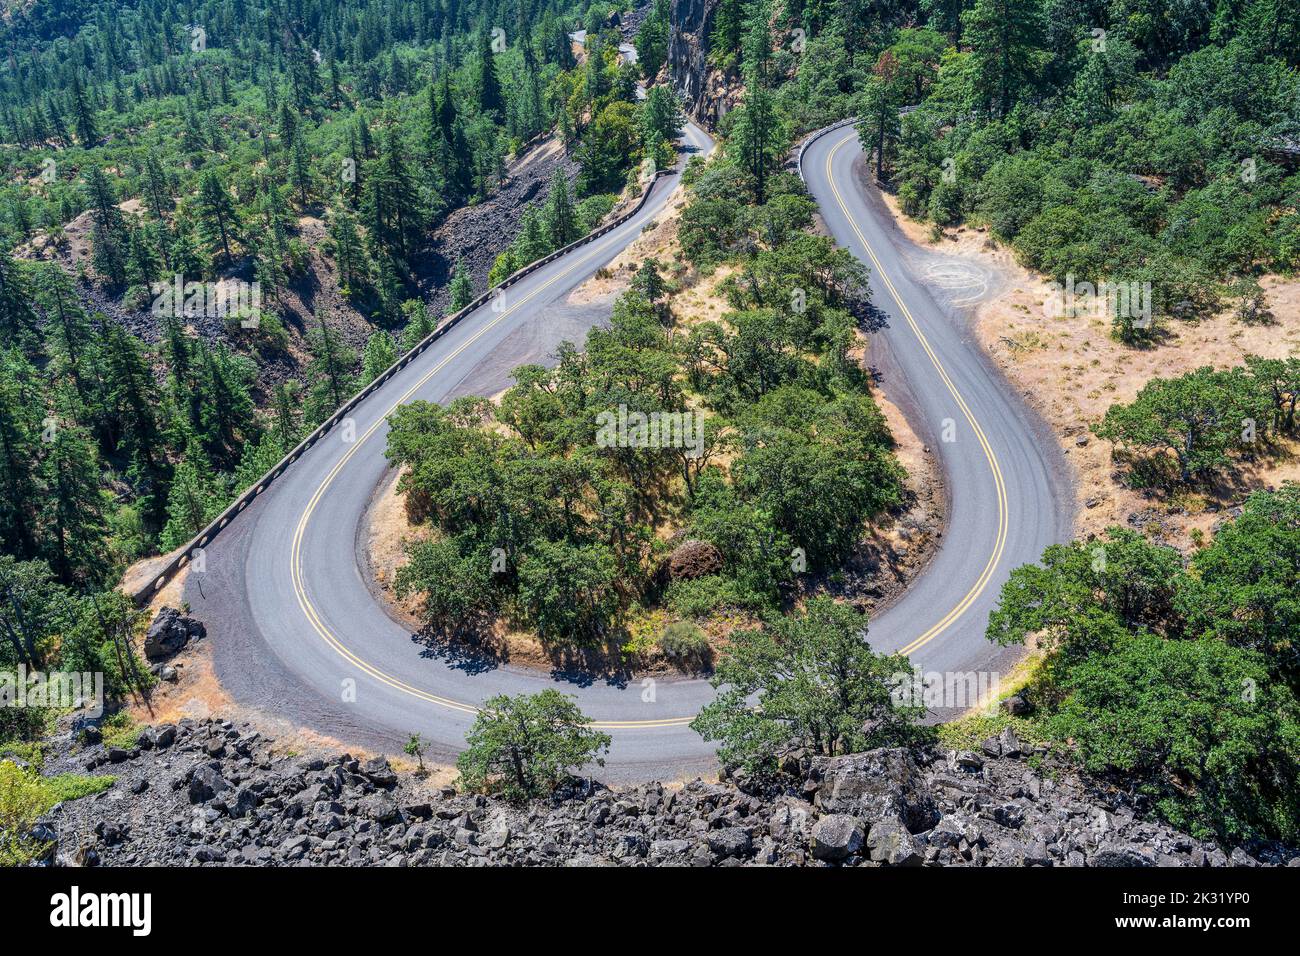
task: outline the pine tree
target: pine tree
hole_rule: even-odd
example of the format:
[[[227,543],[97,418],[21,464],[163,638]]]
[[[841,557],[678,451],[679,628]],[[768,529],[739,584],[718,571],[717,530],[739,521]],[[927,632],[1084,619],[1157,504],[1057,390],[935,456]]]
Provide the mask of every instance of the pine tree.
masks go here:
[[[53,361],[53,371],[56,378],[67,375],[71,380],[81,405],[86,406],[91,400],[91,391],[97,377],[93,372],[94,340],[89,323],[70,279],[62,267],[54,262],[40,265],[36,272],[35,299],[45,316],[48,341],[48,351]]]
[[[401,347],[403,352],[408,352],[434,331],[434,324],[426,306],[423,301],[413,299],[403,303],[402,312],[407,316],[407,324],[403,332]]]
[[[462,260],[458,258],[450,285],[450,299],[449,312],[457,312],[469,304],[473,298],[473,286],[472,279]]]
[[[128,259],[126,269],[126,282],[132,286],[148,286],[158,277],[160,264],[147,228],[142,226],[131,231],[130,235]]]
[[[379,328],[370,335],[363,352],[362,360],[363,366],[360,384],[364,386],[373,381],[396,361],[396,350],[393,340],[385,330]]]
[[[971,50],[970,75],[973,81],[973,93],[982,108],[1005,115],[1009,113],[1021,91],[1032,84],[1043,56],[1042,51],[1044,25],[1040,0],[976,0],[974,7],[961,15],[966,38]]]
[[[744,71],[746,91],[743,105],[736,110],[729,149],[735,152],[741,166],[750,176],[754,202],[761,205],[767,201],[767,179],[783,158],[785,137],[772,94],[768,88],[766,72],[770,51],[768,5],[765,0],[760,0],[753,5],[745,40],[745,62]]]
[[[303,139],[300,135],[293,141],[291,156],[291,180],[298,193],[300,206],[307,207],[312,183],[312,174],[310,157]]]
[[[94,587],[105,583],[111,576],[112,569],[108,553],[108,527],[103,515],[100,488],[100,468],[95,448],[84,430],[70,422],[59,421],[52,431],[41,466],[42,482],[45,492],[41,499],[41,523],[46,544],[44,549],[54,570],[63,582],[81,587]]]
[[[113,286],[119,287],[125,283],[129,235],[111,185],[101,168],[92,165],[87,174],[86,195],[92,218],[92,261],[97,272]]]
[[[143,513],[150,522],[162,520],[163,499],[170,473],[156,411],[158,402],[152,370],[138,341],[115,323],[104,323],[100,346],[103,355],[107,388],[105,412],[107,439],[110,450],[121,454],[130,463],[128,472],[143,501]]]
[[[20,268],[6,252],[0,249],[0,342],[19,344],[35,338],[39,331],[37,318],[31,307],[31,294],[26,278]]]
[[[492,35],[485,29],[479,33],[479,73],[478,80],[479,108],[486,113],[499,113],[503,105],[503,96],[492,47]]]
[[[99,139],[99,135],[92,111],[87,101],[80,82],[74,77],[72,87],[72,92],[74,119],[78,141],[83,148],[93,145]]]
[[[273,419],[272,434],[282,455],[286,454],[298,443],[300,430],[297,409],[298,401],[296,381],[288,383],[281,382],[276,384],[273,395]]]
[[[310,336],[311,359],[307,371],[307,378],[310,383],[305,405],[307,416],[313,423],[325,420],[352,395],[355,385],[351,370],[356,360],[354,354],[330,327],[330,313],[324,310],[319,317],[319,323]]]
[[[355,294],[369,285],[371,268],[364,246],[358,234],[355,217],[344,207],[339,207],[331,218],[330,234],[334,242],[336,262],[339,274],[339,283],[347,295]]]
[[[220,511],[220,503],[211,485],[210,470],[200,450],[192,446],[176,469],[167,500],[167,519],[161,535],[161,545],[164,551],[171,551],[187,543],[199,533]]]
[[[205,453],[218,466],[227,467],[237,460],[241,445],[252,442],[258,434],[254,407],[249,390],[255,371],[249,359],[233,355],[224,345],[208,346],[200,341],[198,345],[199,370],[198,379],[202,396],[201,406],[202,414],[200,435]]]
[[[578,238],[578,226],[567,179],[562,169],[557,167],[553,174],[551,186],[545,206],[544,219],[547,234],[552,248],[557,250]]]
[[[666,142],[669,150],[681,134],[684,121],[680,104],[675,94],[665,86],[657,85],[650,89],[642,109],[641,118],[642,141],[647,154],[655,157],[659,165],[665,166],[672,155],[662,148]]]
[[[16,351],[0,352],[0,545],[5,553],[26,559],[37,555],[37,538],[34,507],[39,498],[35,466],[39,456],[37,451],[40,431],[38,383],[36,370]]]
[[[408,168],[398,128],[394,122],[386,131],[382,154],[368,171],[363,213],[371,241],[375,246],[371,254],[377,258],[381,250],[397,256],[405,269],[408,255],[421,221],[418,195]]]
[[[209,170],[203,176],[200,182],[198,205],[200,217],[200,229],[207,243],[210,253],[215,255],[218,249],[222,254],[227,265],[233,261],[232,244],[238,239],[239,217],[232,199],[214,171]]]

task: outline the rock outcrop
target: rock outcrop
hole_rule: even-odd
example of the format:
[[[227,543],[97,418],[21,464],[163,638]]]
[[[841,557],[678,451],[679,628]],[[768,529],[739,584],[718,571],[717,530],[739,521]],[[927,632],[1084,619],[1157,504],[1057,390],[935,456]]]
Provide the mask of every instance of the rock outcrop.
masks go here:
[[[710,129],[715,129],[719,120],[739,100],[739,79],[715,68],[709,61],[708,35],[720,0],[673,0],[670,13],[671,27],[667,61],[672,83],[683,97],[688,115],[698,123]]]
[[[164,606],[158,613],[148,629],[145,637],[144,650],[146,658],[150,661],[158,661],[169,657],[183,649],[190,640],[205,637],[205,627],[200,621],[184,615],[176,608]]]
[[[143,730],[137,747],[111,754],[100,742],[79,744],[70,732],[51,740],[47,772],[93,769],[109,763],[118,781],[105,793],[57,806],[37,823],[41,838],[52,841],[44,863],[58,865],[467,865],[1150,866],[1300,864],[1300,854],[1275,845],[1225,850],[1136,815],[1119,800],[1105,801],[1064,766],[1034,769],[1021,760],[956,753],[881,750],[830,759],[793,756],[787,765],[798,772],[784,791],[748,792],[732,782],[695,781],[675,789],[654,782],[619,791],[579,780],[553,798],[517,805],[431,786],[413,774],[395,771],[385,758],[281,755],[263,734],[225,721],[185,721]]]

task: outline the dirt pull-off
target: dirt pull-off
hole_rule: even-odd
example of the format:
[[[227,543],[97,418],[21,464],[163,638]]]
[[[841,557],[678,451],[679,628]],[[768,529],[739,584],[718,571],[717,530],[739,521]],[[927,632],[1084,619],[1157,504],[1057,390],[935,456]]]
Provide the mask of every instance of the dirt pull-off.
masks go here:
[[[1229,509],[1252,491],[1300,478],[1300,461],[1295,442],[1281,442],[1278,454],[1238,464],[1232,473],[1210,489],[1164,498],[1127,488],[1111,459],[1111,445],[1091,435],[1088,426],[1101,421],[1111,404],[1129,402],[1153,377],[1172,378],[1206,365],[1223,368],[1244,364],[1245,355],[1283,357],[1300,353],[1300,282],[1269,276],[1262,281],[1274,323],[1247,325],[1235,319],[1229,309],[1194,321],[1169,321],[1167,338],[1146,350],[1129,347],[1111,338],[1108,318],[1090,314],[1054,315],[1049,307],[1053,293],[1047,280],[1016,263],[1012,250],[995,242],[984,229],[965,227],[946,231],[940,241],[930,244],[929,227],[902,216],[892,195],[885,197],[901,229],[917,244],[929,244],[954,266],[949,271],[951,284],[975,290],[989,273],[1004,277],[993,293],[979,295],[973,322],[978,339],[1029,403],[1049,422],[1074,473],[1078,499],[1076,530],[1081,536],[1095,534],[1112,525],[1128,525],[1185,550],[1195,545],[1193,534],[1208,533]]]

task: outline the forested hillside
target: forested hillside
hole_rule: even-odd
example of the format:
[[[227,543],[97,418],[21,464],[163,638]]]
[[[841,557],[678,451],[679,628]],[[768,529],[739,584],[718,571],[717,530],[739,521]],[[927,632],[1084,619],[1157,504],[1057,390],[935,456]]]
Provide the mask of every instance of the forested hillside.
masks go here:
[[[99,1],[13,9],[0,26],[0,148],[7,174],[0,188],[0,570],[7,638],[0,661],[42,662],[84,615],[86,660],[105,655],[130,621],[125,606],[116,624],[90,601],[115,583],[127,563],[183,544],[315,424],[434,327],[439,317],[425,302],[434,293],[454,311],[480,290],[463,264],[439,281],[427,271],[429,238],[450,213],[493,197],[513,157],[547,136],[576,163],[576,181],[561,166],[523,224],[525,241],[512,246],[507,272],[592,228],[641,172],[642,154],[664,160],[677,116],[655,93],[650,110],[637,103],[638,70],[620,57],[617,3],[556,2],[124,3]],[[328,303],[341,303],[355,321],[343,324]],[[508,237],[521,224],[503,221],[496,228]]]

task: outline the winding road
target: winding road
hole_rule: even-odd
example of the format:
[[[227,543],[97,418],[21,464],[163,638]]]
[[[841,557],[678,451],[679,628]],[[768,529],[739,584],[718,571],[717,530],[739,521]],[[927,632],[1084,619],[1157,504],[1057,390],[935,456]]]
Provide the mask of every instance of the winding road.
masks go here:
[[[371,395],[287,470],[206,548],[206,569],[188,573],[183,596],[208,627],[219,680],[235,701],[343,741],[392,752],[416,731],[428,742],[428,756],[449,761],[461,747],[478,703],[499,693],[531,693],[552,685],[577,696],[581,708],[614,739],[604,777],[614,780],[669,779],[701,773],[713,766],[713,751],[686,724],[714,694],[705,680],[689,679],[624,683],[446,656],[420,642],[376,601],[362,572],[368,506],[391,476],[385,456],[386,416],[403,402],[496,393],[510,384],[510,371],[520,363],[545,361],[563,339],[578,341],[603,311],[566,304],[567,295],[626,247],[663,208],[679,182],[680,168],[654,182],[648,202],[630,221],[529,275],[464,320]],[[983,639],[984,621],[1008,572],[1067,534],[1069,515],[1057,503],[1071,500],[1057,474],[1055,442],[982,355],[959,316],[949,314],[909,272],[908,245],[881,204],[859,185],[860,151],[851,127],[833,130],[810,144],[802,158],[803,172],[833,236],[870,266],[874,300],[890,323],[872,344],[886,391],[940,455],[949,496],[943,547],[903,597],[870,625],[870,642],[881,650],[906,650],[925,670],[962,671],[993,668],[1005,657]],[[703,130],[688,124],[683,137],[687,152],[706,153],[713,145]],[[946,418],[954,441],[942,442]]]

